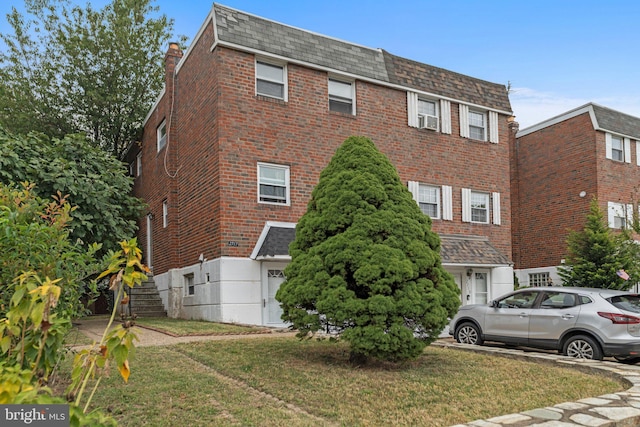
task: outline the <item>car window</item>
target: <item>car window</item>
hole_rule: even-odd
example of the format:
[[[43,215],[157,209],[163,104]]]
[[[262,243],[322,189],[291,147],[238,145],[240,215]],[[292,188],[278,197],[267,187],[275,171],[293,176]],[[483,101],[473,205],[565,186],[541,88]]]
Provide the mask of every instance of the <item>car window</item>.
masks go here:
[[[619,309],[636,313],[640,313],[640,295],[633,295],[621,295],[612,297],[607,300]]]
[[[576,305],[576,295],[570,293],[553,291],[555,292],[545,292],[543,296],[540,304],[540,308],[545,309],[559,309],[568,308],[572,307]]]
[[[535,302],[538,292],[532,291],[525,291],[512,294],[498,301],[498,308],[531,308]]]

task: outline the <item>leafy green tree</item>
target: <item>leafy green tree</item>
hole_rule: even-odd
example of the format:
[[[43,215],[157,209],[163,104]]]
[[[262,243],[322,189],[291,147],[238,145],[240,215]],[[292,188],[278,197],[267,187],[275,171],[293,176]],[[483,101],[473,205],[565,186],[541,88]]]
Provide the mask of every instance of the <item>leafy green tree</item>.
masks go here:
[[[399,361],[414,358],[421,354],[425,346],[435,340],[459,307],[458,290],[451,275],[441,266],[439,237],[431,231],[431,219],[422,213],[386,156],[377,150],[372,141],[364,137],[350,137],[343,143],[321,175],[305,213],[297,225],[295,239],[290,246],[291,262],[285,270],[286,279],[275,296],[283,308],[283,319],[299,330],[299,337],[305,337],[321,329],[336,332],[351,345],[351,361],[364,364],[370,357],[384,360]]]
[[[640,267],[638,261],[640,253],[637,245],[628,230],[623,230],[619,233],[615,233],[609,228],[605,217],[599,206],[595,197],[591,202],[586,224],[582,231],[572,231],[567,238],[568,252],[566,259],[566,264],[558,268],[558,273],[562,280],[564,286],[620,289],[624,290],[628,289],[640,279]],[[621,270],[629,274],[629,279],[625,280],[616,273]]]
[[[15,291],[21,285],[15,279],[28,272],[33,272],[43,278],[56,278],[61,291],[55,312],[67,318],[76,318],[86,313],[80,298],[86,293],[84,280],[87,276],[96,275],[100,270],[100,264],[93,259],[98,246],[93,244],[87,248],[73,242],[69,238],[69,227],[71,207],[64,198],[56,196],[50,203],[36,196],[32,184],[19,187],[5,186],[0,182],[0,248],[0,319],[8,310]],[[22,339],[22,345],[26,347],[29,343]]]
[[[14,33],[0,33],[0,38],[7,46],[7,52],[0,52],[0,125],[16,133],[26,134],[33,129],[59,139],[70,133],[84,132],[95,145],[119,158],[123,156],[129,144],[140,139],[143,120],[164,83],[163,57],[174,23],[164,15],[158,15],[159,8],[153,5],[153,0],[114,0],[100,10],[94,10],[88,2],[85,7],[71,6],[68,0],[25,0],[27,18],[14,9],[6,18]]]
[[[98,243],[102,245],[100,254],[119,248],[119,241],[127,239],[134,235],[137,227],[136,220],[143,208],[142,201],[130,195],[133,182],[122,163],[110,155],[89,143],[83,135],[70,135],[60,139],[56,138],[50,139],[41,134],[31,133],[25,136],[12,135],[0,127],[0,182],[10,186],[22,182],[36,183],[35,191],[39,197],[46,200],[57,194],[68,195],[68,202],[75,207],[70,213],[70,238],[74,241],[79,239],[86,244]]]

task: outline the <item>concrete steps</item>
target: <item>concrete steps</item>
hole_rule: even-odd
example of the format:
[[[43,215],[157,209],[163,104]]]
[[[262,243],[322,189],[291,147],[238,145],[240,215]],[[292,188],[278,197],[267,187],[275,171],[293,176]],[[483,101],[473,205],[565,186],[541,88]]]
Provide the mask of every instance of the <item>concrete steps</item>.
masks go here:
[[[166,317],[167,313],[161,299],[155,283],[152,278],[148,278],[148,280],[142,283],[142,286],[136,286],[132,289],[128,289],[130,300],[129,306],[131,313],[136,315],[139,317]]]

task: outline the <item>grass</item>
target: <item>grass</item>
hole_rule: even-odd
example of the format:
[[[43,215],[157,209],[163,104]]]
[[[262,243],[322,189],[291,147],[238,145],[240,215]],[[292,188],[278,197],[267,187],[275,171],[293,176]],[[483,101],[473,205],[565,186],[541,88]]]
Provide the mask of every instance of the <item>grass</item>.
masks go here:
[[[93,401],[99,407],[108,408],[122,426],[159,425],[268,426],[309,426],[328,425],[363,426],[447,426],[619,391],[627,386],[608,377],[586,373],[545,363],[540,363],[431,346],[417,360],[399,365],[381,362],[358,368],[349,365],[347,344],[324,341],[299,341],[292,337],[263,337],[256,339],[238,339],[192,343],[172,346],[138,348],[131,364],[131,377],[126,385],[116,373],[104,379]]]
[[[146,327],[171,334],[177,336],[202,335],[231,334],[237,334],[250,333],[264,331],[265,328],[205,321],[177,319],[165,317],[158,317],[154,318],[137,318],[135,323],[139,326]]]

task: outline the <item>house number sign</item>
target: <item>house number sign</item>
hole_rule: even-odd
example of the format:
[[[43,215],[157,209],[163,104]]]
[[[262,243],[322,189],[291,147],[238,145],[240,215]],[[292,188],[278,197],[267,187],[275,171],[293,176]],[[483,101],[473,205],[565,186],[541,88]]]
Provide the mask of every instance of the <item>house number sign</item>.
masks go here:
[[[238,242],[234,241],[228,241],[228,246],[234,247],[238,247],[239,246]]]

